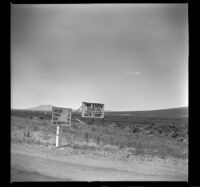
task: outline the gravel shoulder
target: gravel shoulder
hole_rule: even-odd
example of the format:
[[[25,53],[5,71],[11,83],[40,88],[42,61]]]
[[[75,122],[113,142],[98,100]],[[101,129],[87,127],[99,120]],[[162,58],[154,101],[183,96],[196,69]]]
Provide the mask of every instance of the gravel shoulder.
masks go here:
[[[18,181],[66,181],[188,181],[188,160],[179,160],[171,158],[163,160],[155,157],[152,161],[142,160],[137,157],[122,159],[117,158],[114,154],[107,157],[101,157],[93,153],[87,154],[83,153],[79,153],[69,148],[64,147],[58,148],[24,144],[11,144],[11,182]]]

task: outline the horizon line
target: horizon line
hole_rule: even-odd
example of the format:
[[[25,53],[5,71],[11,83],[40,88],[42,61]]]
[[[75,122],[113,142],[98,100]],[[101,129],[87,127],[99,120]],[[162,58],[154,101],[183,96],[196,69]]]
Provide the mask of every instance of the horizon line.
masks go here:
[[[181,107],[166,108],[155,109],[143,110],[113,110],[107,109],[109,110],[105,110],[103,111],[112,112],[133,112],[131,111],[137,112],[150,111],[163,110],[174,109],[183,108],[187,108],[190,106],[179,106]],[[26,107],[26,109],[22,108],[24,109],[15,108],[11,108],[11,110],[22,110],[37,111],[51,111],[49,110],[33,110],[35,109],[32,110],[31,108],[27,109]],[[72,107],[72,110],[76,110],[78,109],[73,109]],[[46,106],[44,105],[38,105],[41,106]],[[54,105],[49,105],[52,106]],[[31,107],[34,108],[36,107]]]

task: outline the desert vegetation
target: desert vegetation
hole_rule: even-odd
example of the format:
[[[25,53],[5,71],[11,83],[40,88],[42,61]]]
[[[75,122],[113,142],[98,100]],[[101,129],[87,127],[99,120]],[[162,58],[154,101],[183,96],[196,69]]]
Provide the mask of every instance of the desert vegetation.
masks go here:
[[[79,117],[80,119],[80,114],[72,114],[72,126],[62,128],[62,146],[85,152],[90,151],[102,152],[103,150],[104,155],[113,152],[121,152],[124,157],[128,157],[138,155],[142,157],[156,157],[165,158],[169,157],[180,158],[188,158],[188,131],[187,118],[154,117],[144,116],[143,117],[137,116],[125,116],[115,115],[106,113],[103,125],[100,120],[95,120],[91,125],[91,119],[83,120],[87,124],[83,125],[76,122],[75,119]],[[46,146],[55,146],[56,128],[51,126],[51,112],[44,112],[12,110],[11,113],[11,143],[19,143],[34,144]]]

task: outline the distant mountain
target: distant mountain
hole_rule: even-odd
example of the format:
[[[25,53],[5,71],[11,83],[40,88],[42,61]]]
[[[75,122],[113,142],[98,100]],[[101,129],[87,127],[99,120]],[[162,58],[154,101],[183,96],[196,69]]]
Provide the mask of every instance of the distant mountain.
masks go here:
[[[51,111],[52,109],[52,105],[39,105],[39,106],[31,108],[26,109],[28,110],[35,111]]]

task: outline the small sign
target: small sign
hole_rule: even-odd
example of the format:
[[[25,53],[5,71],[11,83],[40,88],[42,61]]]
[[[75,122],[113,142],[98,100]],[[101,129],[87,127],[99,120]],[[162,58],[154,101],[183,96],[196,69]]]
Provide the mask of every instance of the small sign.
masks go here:
[[[91,118],[104,118],[104,104],[96,103],[94,103],[82,102],[82,115],[81,115],[82,117]]]
[[[72,109],[68,108],[52,107],[52,125],[61,126],[70,126],[71,124],[71,117]]]

